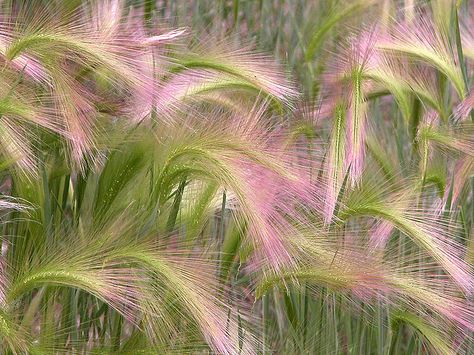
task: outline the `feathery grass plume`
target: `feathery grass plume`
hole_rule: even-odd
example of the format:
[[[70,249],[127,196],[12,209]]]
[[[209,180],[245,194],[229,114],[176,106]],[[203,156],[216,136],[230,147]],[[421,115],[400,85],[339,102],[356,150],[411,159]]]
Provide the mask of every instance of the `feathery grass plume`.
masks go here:
[[[1,131],[2,129],[2,134],[5,140],[2,145],[2,147],[7,157],[15,161],[22,170],[28,172],[34,172],[36,165],[36,159],[30,146],[26,145],[23,138],[29,134],[24,130],[18,127],[15,123],[9,122],[7,118],[3,116]]]
[[[136,235],[137,224],[143,218],[136,218],[132,223],[126,221],[131,218],[127,214],[123,214],[119,220],[110,222],[98,231],[85,230],[76,243],[67,243],[67,247],[57,241],[38,251],[32,250],[29,263],[20,266],[18,270],[10,270],[10,283],[7,293],[7,303],[10,308],[16,304],[33,289],[44,285],[77,288],[89,293],[124,315],[126,323],[140,331],[149,331],[151,344],[159,345],[174,340],[169,336],[174,332],[179,332],[184,320],[190,321],[192,330],[194,322],[210,346],[219,353],[231,354],[236,352],[239,343],[234,312],[230,319],[227,306],[217,298],[220,293],[220,287],[212,275],[215,275],[214,266],[204,254],[186,249],[178,245],[162,244],[153,240],[155,236],[147,236],[141,239],[129,238]],[[247,353],[252,353],[253,337],[248,334],[246,344]],[[64,237],[62,242],[77,239],[77,235]],[[89,319],[80,318],[80,323],[89,322]]]
[[[349,219],[359,216],[371,217],[388,223],[412,239],[417,245],[425,250],[437,261],[465,292],[472,293],[472,272],[469,266],[462,260],[465,250],[464,246],[455,240],[452,230],[453,226],[448,225],[438,218],[437,214],[430,210],[421,210],[416,207],[416,190],[404,189],[385,196],[383,191],[366,181],[367,186],[361,186],[359,190],[355,190],[348,194],[347,200],[343,200],[344,207],[341,211],[339,218],[347,223]],[[386,237],[386,234],[381,234]]]
[[[403,209],[408,208],[411,202],[410,198],[413,194],[413,190],[404,190],[404,186],[401,178],[401,174],[394,175],[392,179],[388,179],[383,183],[377,186],[371,184],[377,180],[384,171],[377,172],[376,170],[370,169],[370,174],[374,175],[370,178],[365,178],[369,181],[366,186],[362,186],[363,193],[367,199],[367,200],[378,199],[385,195],[391,195],[396,198],[398,208]],[[380,255],[387,246],[393,233],[396,228],[394,224],[387,220],[377,220],[374,224],[369,224],[367,232],[368,236],[368,249],[371,253],[375,253]],[[343,210],[345,207],[345,200],[342,200]]]
[[[375,30],[357,38],[353,38],[343,52],[345,56],[341,55],[334,69],[326,74],[326,85],[332,88],[330,97],[326,100],[332,102],[332,110],[334,118],[326,166],[327,174],[327,185],[325,213],[326,222],[331,220],[343,178],[348,177],[351,187],[359,181],[364,166],[365,144],[367,125],[367,110],[366,93],[371,85],[366,78],[365,73],[372,65],[374,53],[373,46]],[[343,96],[342,101],[339,96]]]
[[[351,40],[347,49],[346,57],[341,57],[339,80],[343,81],[342,85],[348,92],[345,130],[346,134],[344,169],[348,171],[351,186],[355,185],[359,180],[363,170],[365,153],[365,142],[367,130],[367,108],[366,95],[369,83],[365,81],[365,73],[372,63],[374,59],[374,45],[376,38],[375,28],[365,34]]]
[[[335,207],[336,207],[337,199],[344,177],[344,162],[346,142],[345,141],[345,118],[346,114],[345,105],[342,103],[335,108],[335,109],[332,133],[329,149],[327,165],[328,183],[327,185],[328,189],[326,196],[324,216],[327,224],[331,221]]]
[[[49,78],[44,68],[38,60],[31,56],[24,54],[18,55],[15,59],[11,60],[6,60],[5,56],[9,39],[10,38],[3,33],[0,33],[0,52],[2,55],[2,61],[4,61],[5,66],[10,66],[13,71],[17,73],[21,73],[24,72],[26,76],[38,83],[49,84]]]
[[[140,263],[156,277],[162,280],[162,284],[152,284],[152,290],[157,294],[166,295],[164,300],[179,302],[179,307],[185,308],[181,311],[176,310],[184,320],[190,316],[183,313],[186,309],[198,324],[207,342],[219,353],[230,354],[235,352],[238,342],[236,338],[235,325],[235,320],[229,319],[227,309],[217,298],[218,292],[218,287],[212,279],[211,275],[215,274],[205,260],[201,260],[196,257],[180,257],[179,255],[182,251],[171,253],[168,258],[159,255],[142,248],[131,248],[118,253],[121,257]],[[172,328],[172,324],[165,324],[171,320],[166,320],[167,314],[163,311],[167,308],[167,304],[157,303],[153,300],[143,305],[146,312],[144,319],[150,324],[144,324],[158,341],[162,341],[164,337],[169,336],[163,326]]]
[[[380,38],[376,43],[376,47],[381,50],[391,52],[395,54],[407,56],[418,60],[437,69],[449,79],[460,98],[464,99],[467,94],[461,69],[457,64],[453,56],[454,50],[451,46],[446,33],[437,31],[431,19],[426,16],[420,16],[413,24],[399,23],[395,28],[393,33]]]
[[[446,341],[448,334],[444,334],[417,315],[407,312],[401,311],[397,311],[391,313],[392,327],[396,329],[402,324],[407,324],[414,328],[418,332],[429,342],[432,352],[439,354],[456,354],[456,352],[453,345]]]
[[[336,243],[324,235],[308,238],[305,248],[309,253],[306,260],[302,261],[292,268],[282,270],[281,275],[271,274],[265,275],[257,284],[257,296],[260,297],[276,286],[287,288],[291,285],[309,284],[318,287],[324,287],[350,298],[354,297],[364,300],[364,303],[374,303],[376,299],[386,302],[388,306],[397,305],[418,315],[434,325],[434,329],[447,329],[445,324],[446,318],[450,327],[455,327],[466,337],[465,328],[472,328],[473,307],[460,295],[458,286],[444,276],[439,275],[440,267],[435,264],[422,261],[426,252],[420,249],[420,254],[399,256],[396,248],[386,248],[384,259],[376,258],[368,252],[365,246],[356,240],[346,240],[344,244]],[[422,326],[419,331],[428,331],[424,336],[431,337],[428,341],[434,346],[441,339]],[[442,333],[446,340],[442,348],[448,349],[453,336],[450,332]],[[432,317],[431,312],[433,306],[444,318]],[[394,317],[398,314],[396,310]]]
[[[176,120],[187,109],[193,110],[197,107],[218,106],[244,114],[254,105],[255,98],[270,101],[275,112],[282,113],[296,97],[297,93],[281,67],[266,55],[252,52],[248,49],[236,49],[234,45],[229,42],[212,43],[210,39],[186,46],[175,46],[170,48],[169,58],[160,61],[153,57],[153,66],[159,80],[156,84],[156,91],[153,97],[145,96],[136,98],[140,105],[134,105],[140,113],[139,117],[148,116],[153,109],[153,114],[167,120]],[[178,36],[171,31],[170,38],[174,39]]]
[[[283,270],[281,274],[268,274],[258,283],[256,291],[256,297],[260,298],[272,288],[277,285],[283,286],[287,283],[307,281],[320,287],[327,287],[336,292],[341,292],[352,293],[363,299],[369,299],[373,296],[373,292],[382,289],[386,289],[383,285],[383,275],[378,273],[376,264],[369,261],[366,265],[367,258],[362,254],[359,255],[356,250],[338,250],[334,249],[326,251],[325,255],[318,254],[313,262],[313,265],[298,265],[296,268]],[[366,270],[361,273],[360,270]]]
[[[143,325],[158,342],[164,341],[173,342],[169,337],[172,332],[181,332],[182,321],[188,319],[197,324],[208,344],[217,352],[227,354],[235,353],[240,344],[235,309],[231,305],[224,303],[220,297],[226,293],[225,287],[219,284],[216,275],[215,263],[205,250],[190,250],[188,241],[157,241],[154,235],[145,236],[142,241],[122,240],[123,232],[135,233],[137,222],[132,220],[132,222],[123,222],[119,225],[112,223],[111,228],[106,234],[105,243],[112,243],[110,253],[112,259],[123,262],[130,263],[145,270],[149,278],[149,287],[145,288],[151,295],[139,300],[143,308]],[[244,353],[252,353],[255,345],[255,337],[248,333]],[[126,221],[129,217],[124,214],[121,221]],[[238,305],[238,300],[230,300]],[[241,316],[245,316],[245,312],[240,311]],[[208,238],[205,234],[200,238]],[[138,208],[135,213],[140,213]]]
[[[407,84],[421,102],[435,110],[439,115],[441,119],[445,122],[448,120],[448,110],[443,100],[442,94],[436,85],[436,73],[430,68],[421,66],[413,65],[411,73],[407,76],[406,80]]]
[[[416,139],[418,143],[419,154],[421,158],[420,161],[420,165],[421,179],[424,181],[426,178],[426,173],[428,162],[433,154],[432,150],[430,148],[429,135],[430,131],[427,127],[432,124],[435,124],[435,120],[436,116],[432,112],[427,114],[423,117],[423,121],[418,126],[418,130]]]
[[[210,43],[211,39],[203,40],[198,44],[190,47],[188,51],[176,53],[174,63],[169,69],[171,74],[185,73],[190,69],[201,69],[213,71],[222,75],[225,74],[232,80],[244,83],[272,99],[279,101],[284,105],[289,105],[298,95],[294,88],[288,80],[282,68],[265,54],[252,51],[248,48],[242,47],[238,49],[233,48],[232,44],[224,42]]]
[[[374,60],[374,64],[366,72],[366,77],[373,80],[378,83],[382,84],[394,97],[406,122],[408,123],[411,112],[411,102],[410,97],[408,94],[409,88],[404,79],[406,73],[401,69],[406,67],[400,61],[396,61],[389,56],[377,53]]]
[[[102,100],[106,100],[104,94],[113,99],[115,92],[121,91],[124,98],[131,97],[137,90],[144,95],[151,95],[153,87],[153,80],[143,69],[144,63],[143,58],[148,46],[143,43],[145,38],[135,35],[134,28],[127,28],[127,23],[122,20],[122,3],[118,1],[99,2],[97,11],[92,11],[85,7],[81,13],[72,13],[57,21],[52,9],[48,8],[38,12],[37,17],[28,23],[29,16],[20,11],[17,16],[5,21],[16,22],[16,27],[4,25],[5,57],[7,61],[14,62],[24,57],[32,59],[33,63],[40,63],[48,78],[46,83],[39,82],[54,99],[54,106],[62,120],[64,128],[71,145],[71,153],[74,161],[80,165],[83,156],[93,155],[95,142],[96,122],[99,115],[97,104]],[[104,89],[100,89],[100,81],[107,82]],[[97,80],[93,86],[91,80]],[[27,61],[26,68],[30,65]]]
[[[138,276],[132,268],[124,269],[118,264],[107,262],[102,257],[107,255],[105,250],[99,250],[99,254],[94,250],[80,249],[74,250],[61,250],[56,247],[45,255],[38,255],[39,252],[31,256],[31,262],[16,270],[10,270],[9,287],[6,294],[6,302],[11,305],[18,301],[30,291],[43,285],[54,285],[77,288],[81,289],[108,303],[129,319],[133,319],[139,298],[139,289],[135,286],[138,282]]]
[[[474,145],[473,132],[474,126],[470,123],[463,123],[452,126],[448,128],[436,126],[434,122],[430,122],[429,118],[424,124],[420,125],[417,138],[420,142],[420,147],[426,146],[425,150],[429,147],[426,145],[431,145],[447,152],[455,152],[470,156],[474,156]]]
[[[15,160],[19,168],[31,175],[34,175],[37,159],[34,155],[34,147],[38,141],[38,136],[42,129],[51,130],[59,133],[64,132],[58,122],[53,111],[41,106],[40,101],[49,102],[49,96],[45,95],[38,91],[34,84],[26,75],[25,67],[19,69],[11,68],[5,63],[1,75],[3,85],[0,91],[0,101],[1,129],[7,139],[3,140],[2,145],[2,153],[5,158]]]
[[[307,183],[308,169],[303,162],[294,162],[294,158],[279,147],[280,137],[286,137],[282,132],[269,133],[269,125],[265,123],[264,107],[261,112],[255,112],[248,116],[222,115],[218,117],[199,118],[188,118],[188,127],[177,123],[170,126],[161,127],[156,153],[157,167],[153,201],[161,205],[166,202],[174,189],[185,175],[188,180],[197,179],[214,182],[226,189],[235,197],[239,212],[248,223],[248,232],[255,242],[255,247],[260,250],[273,266],[278,267],[292,260],[291,254],[286,248],[287,243],[285,239],[291,235],[292,225],[286,220],[285,215],[297,216],[298,201],[318,205],[318,197],[311,192],[315,189]]]
[[[442,100],[438,89],[435,85],[436,82],[435,73],[429,68],[407,62],[402,58],[398,58],[387,53],[381,52],[374,56],[373,64],[366,72],[367,77],[381,84],[390,91],[396,100],[404,119],[408,123],[412,114],[412,100],[411,93],[438,112],[441,118],[445,121],[447,120],[447,113]]]
[[[452,11],[456,9],[457,5],[455,5],[455,1],[434,1],[429,4],[431,8],[432,15],[433,21],[436,27],[437,32],[445,34],[449,34],[450,30],[450,21],[452,17]],[[421,7],[420,11],[426,10]]]
[[[25,337],[21,329],[8,314],[3,311],[3,309],[0,309],[0,334],[2,339],[0,343],[2,348],[13,353],[22,352],[27,352],[29,347],[29,341]]]
[[[387,283],[393,287],[397,287],[401,296],[409,297],[425,307],[428,313],[433,310],[447,318],[444,321],[448,320],[448,324],[452,325],[457,324],[458,332],[464,337],[468,338],[467,330],[472,330],[473,326],[473,312],[472,305],[464,298],[459,296],[459,290],[451,285],[446,280],[444,276],[435,276],[422,281],[419,276],[402,275],[404,274],[387,278]],[[413,270],[412,274],[417,274]]]
[[[226,109],[244,114],[251,107],[255,104],[255,99],[262,95],[261,87],[255,86],[251,82],[237,78],[221,73],[217,73],[207,70],[188,69],[184,72],[173,75],[170,79],[166,81],[157,93],[157,115],[167,117],[170,119],[176,118],[181,113],[200,105],[219,105]],[[269,99],[278,112],[282,110],[282,104],[279,100],[269,97]]]
[[[398,294],[402,297],[409,296],[425,305],[429,305],[426,299],[417,299],[417,292],[422,291],[424,287],[443,287],[441,283],[430,279],[429,273],[425,276],[419,274],[417,267],[411,268],[403,266],[398,268],[392,254],[388,250],[386,259],[375,259],[364,250],[365,246],[348,242],[337,247],[333,241],[312,238],[308,251],[312,252],[311,259],[299,264],[296,268],[284,270],[284,279],[276,275],[270,275],[265,277],[258,286],[257,295],[261,295],[276,284],[283,284],[283,280],[290,282],[299,282],[306,280],[317,285],[348,293],[370,302],[375,295],[379,294],[385,299],[390,300],[391,294]],[[408,282],[409,277],[413,277],[411,289],[396,282]],[[415,261],[406,256],[407,260]],[[408,288],[412,293],[407,293]],[[466,302],[463,307],[468,307]],[[427,264],[427,269],[431,270]],[[454,288],[453,297],[456,288]],[[417,276],[409,276],[412,274]]]

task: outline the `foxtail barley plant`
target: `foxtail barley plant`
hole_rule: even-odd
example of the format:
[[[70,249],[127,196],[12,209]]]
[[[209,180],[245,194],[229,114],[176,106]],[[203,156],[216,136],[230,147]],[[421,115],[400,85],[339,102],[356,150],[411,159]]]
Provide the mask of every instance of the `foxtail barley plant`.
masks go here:
[[[474,179],[474,84],[474,4],[467,0],[345,1],[294,0],[243,1],[7,0],[0,2],[0,354],[388,354],[474,354]]]

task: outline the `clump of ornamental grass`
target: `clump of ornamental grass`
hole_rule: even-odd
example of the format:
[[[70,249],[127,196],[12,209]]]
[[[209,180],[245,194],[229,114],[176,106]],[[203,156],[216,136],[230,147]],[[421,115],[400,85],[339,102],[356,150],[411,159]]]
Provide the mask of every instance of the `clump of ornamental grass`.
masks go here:
[[[444,7],[425,5],[419,10],[415,2],[392,16],[388,1],[376,8],[373,2],[328,6],[330,15],[315,31],[304,54],[305,68],[312,73],[311,62],[324,47],[329,34],[365,11],[383,12],[383,21],[363,25],[335,47],[317,85],[319,94],[315,104],[298,103],[302,96],[283,68],[267,55],[222,39],[195,40],[190,29],[158,26],[152,1],[133,8],[123,0],[33,4],[34,11],[18,2],[3,4],[0,19],[0,75],[4,84],[0,89],[1,170],[0,349],[6,353],[217,353],[221,354],[354,352],[361,353],[433,352],[443,354],[471,352],[474,327],[471,218],[472,199],[468,192],[474,154],[470,118],[469,62],[464,61],[464,47],[469,54],[470,34],[453,3],[454,32],[440,15]]]

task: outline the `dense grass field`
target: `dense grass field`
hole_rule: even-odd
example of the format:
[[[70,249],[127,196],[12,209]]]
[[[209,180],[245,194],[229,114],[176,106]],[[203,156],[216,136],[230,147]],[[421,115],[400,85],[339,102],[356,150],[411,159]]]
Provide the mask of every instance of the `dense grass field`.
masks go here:
[[[474,354],[474,61],[474,2],[457,0],[2,0],[0,10],[0,354]]]

